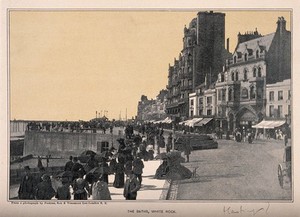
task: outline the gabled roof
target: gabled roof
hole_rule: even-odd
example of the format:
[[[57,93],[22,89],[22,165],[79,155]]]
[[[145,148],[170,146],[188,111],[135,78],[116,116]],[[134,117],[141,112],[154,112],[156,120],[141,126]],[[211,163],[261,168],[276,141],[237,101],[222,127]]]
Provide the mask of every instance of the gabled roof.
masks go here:
[[[270,47],[274,37],[275,33],[276,32],[274,32],[258,38],[254,39],[238,44],[238,45],[234,53],[245,53],[243,52],[247,49],[255,50],[257,47],[258,46],[262,47],[267,51],[268,51]]]

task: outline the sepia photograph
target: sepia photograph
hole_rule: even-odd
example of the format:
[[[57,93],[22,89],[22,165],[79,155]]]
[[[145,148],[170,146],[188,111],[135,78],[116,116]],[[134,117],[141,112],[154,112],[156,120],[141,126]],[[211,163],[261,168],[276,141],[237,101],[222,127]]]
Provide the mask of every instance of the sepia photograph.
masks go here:
[[[294,101],[293,38],[293,8],[204,8],[197,7],[189,9],[180,8],[152,9],[121,8],[117,9],[81,8],[6,8],[7,34],[7,75],[7,149],[7,163],[3,168],[7,173],[6,202],[13,204],[50,204],[63,205],[102,204],[102,208],[122,204],[125,208],[123,214],[134,216],[146,214],[165,216],[180,216],[176,207],[210,203],[214,205],[225,203],[219,209],[218,215],[249,216],[267,216],[274,203],[289,205],[295,203],[294,132]],[[237,203],[261,203],[258,208],[243,206]],[[156,204],[165,204],[164,208],[152,209]]]

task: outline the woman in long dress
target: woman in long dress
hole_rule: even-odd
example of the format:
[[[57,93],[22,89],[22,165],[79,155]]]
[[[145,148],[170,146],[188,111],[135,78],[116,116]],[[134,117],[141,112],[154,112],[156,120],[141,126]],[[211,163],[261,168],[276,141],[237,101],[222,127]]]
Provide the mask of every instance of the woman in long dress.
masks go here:
[[[124,170],[125,172],[124,163],[122,162],[117,162],[116,166],[115,167],[115,179],[113,185],[114,187],[119,188],[123,188],[124,186]]]

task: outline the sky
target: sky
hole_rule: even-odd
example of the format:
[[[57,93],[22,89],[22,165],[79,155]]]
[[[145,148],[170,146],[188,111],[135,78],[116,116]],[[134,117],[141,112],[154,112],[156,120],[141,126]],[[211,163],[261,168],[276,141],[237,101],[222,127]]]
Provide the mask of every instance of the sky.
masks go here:
[[[161,89],[166,89],[169,63],[173,64],[183,47],[182,39],[184,26],[197,16],[197,11],[87,11],[10,11],[9,47],[10,102],[10,119],[35,120],[89,120],[96,117],[96,111],[102,115],[106,114],[109,119],[124,119],[127,109],[127,119],[136,116],[138,102],[142,95],[147,95],[148,99],[155,98]],[[230,41],[230,51],[233,52],[237,42],[237,33],[256,30],[263,35],[275,32],[278,18],[282,16],[287,20],[287,29],[290,30],[290,11],[215,11],[225,13],[225,41],[228,37]]]

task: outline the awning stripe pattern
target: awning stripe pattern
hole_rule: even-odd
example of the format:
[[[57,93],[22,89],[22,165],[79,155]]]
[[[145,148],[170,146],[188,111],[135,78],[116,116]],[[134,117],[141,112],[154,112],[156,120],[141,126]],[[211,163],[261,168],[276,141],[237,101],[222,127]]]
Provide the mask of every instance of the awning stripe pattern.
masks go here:
[[[282,120],[264,120],[259,123],[251,127],[255,128],[268,129],[273,129],[277,127],[281,126],[286,122]]]
[[[194,127],[194,125],[202,120],[204,118],[194,118],[192,119],[180,122],[179,124],[181,125],[185,125],[190,127]]]
[[[210,122],[213,118],[204,118],[199,122],[194,125],[197,126],[201,126],[205,125]]]

